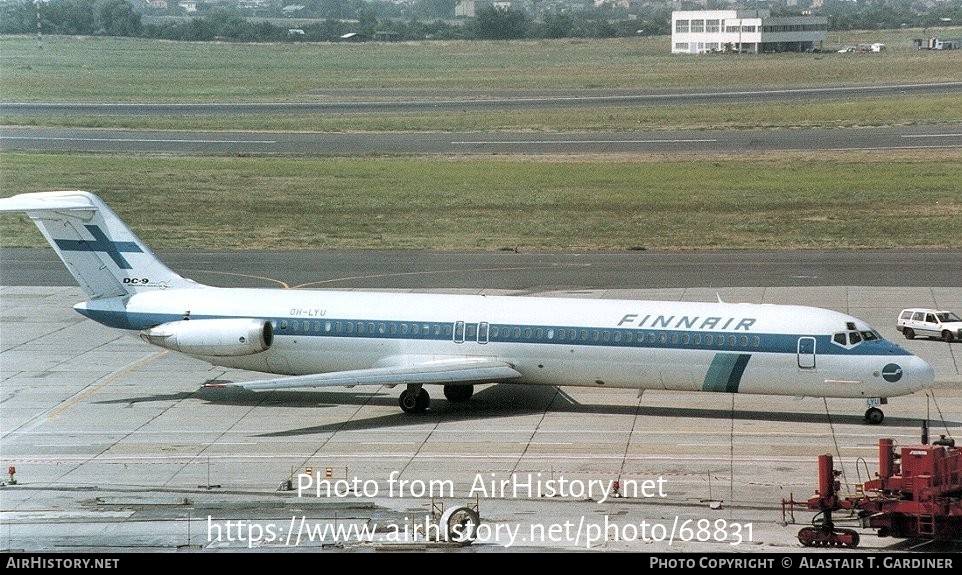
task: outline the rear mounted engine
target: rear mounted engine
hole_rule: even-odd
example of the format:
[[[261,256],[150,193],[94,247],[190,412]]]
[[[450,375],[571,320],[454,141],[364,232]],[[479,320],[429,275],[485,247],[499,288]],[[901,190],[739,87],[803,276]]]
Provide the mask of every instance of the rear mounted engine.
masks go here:
[[[144,341],[157,346],[191,355],[212,356],[244,356],[266,351],[273,343],[273,327],[269,321],[250,319],[200,319],[198,320],[185,320],[166,323],[141,331],[140,336]]]

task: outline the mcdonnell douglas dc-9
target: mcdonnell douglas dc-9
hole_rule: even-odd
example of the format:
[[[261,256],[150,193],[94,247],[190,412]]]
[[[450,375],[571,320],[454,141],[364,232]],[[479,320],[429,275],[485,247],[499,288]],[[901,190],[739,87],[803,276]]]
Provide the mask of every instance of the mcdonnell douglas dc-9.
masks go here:
[[[0,212],[24,212],[33,220],[90,299],[73,306],[78,313],[107,326],[137,332],[143,341],[221,366],[271,374],[278,377],[225,384],[255,390],[371,385],[402,388],[398,404],[405,413],[420,414],[430,407],[427,386],[440,385],[449,402],[469,401],[477,384],[500,383],[617,388],[671,390],[865,399],[865,421],[878,425],[885,416],[878,406],[889,397],[909,394],[931,385],[935,374],[928,363],[891,342],[858,318],[825,309],[788,305],[646,301],[210,287],[182,277],[164,265],[98,196],[80,190],[21,194],[0,200]]]

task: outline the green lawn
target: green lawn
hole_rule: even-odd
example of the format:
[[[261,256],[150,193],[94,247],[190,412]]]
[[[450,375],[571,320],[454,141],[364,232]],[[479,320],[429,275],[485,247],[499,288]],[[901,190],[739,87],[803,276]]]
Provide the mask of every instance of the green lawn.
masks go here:
[[[71,188],[98,192],[154,248],[389,248],[500,249],[518,246],[533,249],[901,248],[916,247],[962,248],[962,192],[962,152],[955,150],[933,160],[920,153],[845,153],[828,158],[815,154],[782,154],[750,157],[546,158],[341,158],[191,157],[4,153],[4,196],[18,192]],[[41,237],[25,217],[5,216],[1,244],[6,247],[44,245]]]
[[[0,195],[51,189],[85,189],[101,194],[155,248],[338,248],[541,249],[892,248],[905,247],[962,248],[962,151],[944,148],[918,152],[773,153],[726,157],[642,155],[632,156],[354,157],[244,157],[0,152]],[[33,37],[0,37],[0,97],[4,101],[91,102],[188,102],[339,101],[374,97],[379,99],[446,98],[465,92],[472,97],[571,90],[750,89],[959,81],[962,52],[914,51],[910,42],[921,30],[830,34],[829,45],[884,41],[890,49],[880,54],[790,54],[747,56],[671,56],[667,38],[509,42],[426,42],[387,44],[258,44],[186,43],[120,38],[45,37],[42,51]],[[163,129],[357,131],[362,132],[508,130],[531,131],[797,128],[865,125],[948,124],[962,123],[962,93],[926,97],[906,96],[742,105],[664,105],[390,114],[144,117],[5,117],[0,123]],[[0,246],[40,246],[41,236],[23,216],[2,217]]]
[[[4,101],[82,102],[320,102],[369,99],[396,100],[466,97],[482,99],[511,94],[520,96],[577,90],[603,94],[605,90],[742,90],[959,81],[962,51],[913,50],[911,39],[922,34],[920,30],[831,35],[829,39],[843,45],[882,39],[890,48],[881,54],[668,55],[668,38],[491,42],[444,42],[312,44],[255,44],[197,43],[102,37],[46,37],[41,50],[31,36],[0,37],[0,97]],[[925,98],[911,96],[746,105],[616,105],[579,109],[554,108],[495,111],[329,114],[142,116],[5,116],[0,124],[142,129],[277,130],[361,132],[507,130],[569,131],[885,125],[962,122],[962,92]]]
[[[354,91],[384,90],[384,99],[396,99],[398,92],[541,90],[602,89],[726,89],[958,81],[962,62],[961,51],[912,50],[910,38],[922,35],[920,30],[877,33],[870,37],[884,39],[890,48],[881,54],[802,54],[703,56],[670,55],[668,37],[597,40],[564,40],[489,42],[443,41],[400,43],[282,44],[195,43],[108,37],[46,37],[40,50],[34,37],[0,36],[0,68],[4,72],[0,94],[4,101],[215,102],[322,100],[352,98]],[[837,37],[840,44],[855,43],[861,36],[854,33]]]

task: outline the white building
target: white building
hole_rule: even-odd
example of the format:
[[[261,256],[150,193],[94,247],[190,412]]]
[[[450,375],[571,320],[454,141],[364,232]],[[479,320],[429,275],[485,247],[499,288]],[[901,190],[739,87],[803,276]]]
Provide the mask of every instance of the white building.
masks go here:
[[[827,18],[815,16],[771,17],[769,10],[710,10],[706,11],[675,11],[672,15],[672,53],[699,53],[723,51],[749,52],[753,53],[768,52],[803,51],[819,48],[827,36]]]

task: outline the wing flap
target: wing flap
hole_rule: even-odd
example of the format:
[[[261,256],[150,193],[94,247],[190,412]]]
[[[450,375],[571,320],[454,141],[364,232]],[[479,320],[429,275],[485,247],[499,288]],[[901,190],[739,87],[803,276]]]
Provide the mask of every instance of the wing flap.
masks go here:
[[[272,379],[230,383],[228,387],[240,387],[255,391],[300,388],[368,385],[441,384],[468,384],[498,382],[520,378],[521,374],[506,362],[484,358],[458,358],[398,366],[394,366],[276,378]]]

